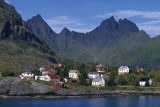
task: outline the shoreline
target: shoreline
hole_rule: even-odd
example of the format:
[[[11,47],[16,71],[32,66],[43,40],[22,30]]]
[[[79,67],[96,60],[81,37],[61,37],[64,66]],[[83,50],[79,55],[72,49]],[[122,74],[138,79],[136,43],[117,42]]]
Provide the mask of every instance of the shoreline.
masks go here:
[[[122,96],[127,96],[125,97],[130,96],[160,96],[160,93],[159,92],[155,93],[157,92],[129,92],[131,91],[125,92],[118,92],[115,91],[111,92],[106,93],[108,94],[103,94],[95,95],[97,94],[93,95],[87,95],[89,94],[85,95],[71,95],[67,96],[59,95],[33,95],[35,96],[23,95],[24,96],[20,95],[19,96],[17,95],[0,95],[0,98],[9,99],[9,98],[20,99],[62,99],[77,98],[96,98],[107,97]]]

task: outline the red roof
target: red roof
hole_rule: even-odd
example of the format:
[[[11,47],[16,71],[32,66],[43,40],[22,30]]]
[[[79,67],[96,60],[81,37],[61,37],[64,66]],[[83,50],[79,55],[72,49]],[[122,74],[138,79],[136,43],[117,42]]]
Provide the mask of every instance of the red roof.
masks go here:
[[[51,78],[59,78],[59,76],[57,75],[47,75]]]
[[[63,65],[61,64],[57,63],[59,64],[55,64],[56,68],[57,66],[61,67]]]
[[[42,71],[50,71],[51,69],[52,68],[47,68]]]
[[[139,67],[140,68],[136,68],[137,71],[142,71],[143,69]]]

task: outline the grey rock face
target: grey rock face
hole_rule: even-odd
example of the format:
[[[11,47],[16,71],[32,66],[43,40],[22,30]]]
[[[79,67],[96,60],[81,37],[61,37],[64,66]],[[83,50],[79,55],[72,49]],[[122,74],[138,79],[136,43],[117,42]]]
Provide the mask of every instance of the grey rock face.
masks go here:
[[[74,95],[79,95],[78,93],[69,91],[66,89],[57,88],[52,86],[49,86],[44,84],[38,83],[34,81],[29,81],[21,80],[20,78],[16,77],[8,77],[0,81],[0,94],[3,95],[9,95],[20,96],[24,96],[31,95],[29,96],[40,95],[61,95],[65,96]]]

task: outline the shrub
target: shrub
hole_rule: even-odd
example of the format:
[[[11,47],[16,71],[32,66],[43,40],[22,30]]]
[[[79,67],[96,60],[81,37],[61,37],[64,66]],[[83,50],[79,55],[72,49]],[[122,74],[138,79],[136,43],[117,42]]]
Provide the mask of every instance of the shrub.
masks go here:
[[[31,72],[35,74],[34,75],[40,76],[41,74],[42,73],[38,70],[35,69]]]
[[[14,76],[16,74],[14,72],[10,71],[3,71],[2,74],[2,76],[6,77],[9,76]]]
[[[151,74],[150,75],[149,77],[151,78],[155,78],[155,75]]]
[[[110,79],[106,82],[107,86],[115,86],[116,85],[114,81],[114,79]]]
[[[159,83],[160,81],[160,77],[157,77],[156,79]]]

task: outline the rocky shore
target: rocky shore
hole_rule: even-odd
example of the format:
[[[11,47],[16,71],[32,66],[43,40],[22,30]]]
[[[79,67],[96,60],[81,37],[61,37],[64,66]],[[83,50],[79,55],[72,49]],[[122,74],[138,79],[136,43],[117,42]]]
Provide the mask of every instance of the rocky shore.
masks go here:
[[[0,97],[3,98],[70,98],[77,97],[75,98],[84,97],[97,97],[114,96],[122,96],[139,95],[160,95],[160,91],[144,92],[146,91],[121,91],[123,90],[117,91],[104,91],[92,89],[81,89],[77,87],[76,88],[68,89],[54,87],[39,83],[35,81],[26,81],[19,79],[21,78],[15,77],[8,77],[1,80],[0,81]]]

